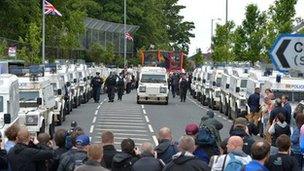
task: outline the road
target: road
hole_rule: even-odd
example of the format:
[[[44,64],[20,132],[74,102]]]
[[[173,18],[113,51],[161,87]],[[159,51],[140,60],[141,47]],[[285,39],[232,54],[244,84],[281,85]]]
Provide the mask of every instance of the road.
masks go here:
[[[143,105],[136,104],[136,96],[135,91],[130,94],[124,95],[122,101],[116,101],[112,103],[107,102],[106,95],[101,95],[101,103],[94,103],[91,99],[87,104],[83,104],[68,115],[65,122],[56,129],[61,128],[69,129],[71,121],[76,121],[80,127],[82,127],[86,133],[90,135],[92,142],[100,142],[101,132],[105,130],[109,130],[113,132],[115,136],[115,145],[119,150],[119,146],[122,139],[131,138],[135,141],[138,146],[147,141],[157,144],[157,132],[162,127],[169,127],[172,131],[174,140],[178,140],[184,133],[185,126],[189,123],[195,123],[199,124],[201,117],[206,115],[208,108],[203,106],[189,96],[185,103],[179,101],[179,99],[170,97],[169,103],[168,105],[154,104],[141,104]],[[215,111],[215,117],[225,126],[220,132],[222,138],[228,137],[228,131],[231,127],[232,121]]]

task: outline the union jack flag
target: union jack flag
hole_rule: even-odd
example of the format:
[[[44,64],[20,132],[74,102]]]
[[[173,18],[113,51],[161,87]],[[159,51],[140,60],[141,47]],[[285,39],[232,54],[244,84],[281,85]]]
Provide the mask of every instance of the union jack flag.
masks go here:
[[[45,0],[44,1],[44,10],[45,8],[44,14],[46,14],[49,15],[47,14],[62,16],[62,15],[52,4]]]
[[[128,32],[126,33],[125,34],[125,39],[133,41],[133,39],[132,35]]]

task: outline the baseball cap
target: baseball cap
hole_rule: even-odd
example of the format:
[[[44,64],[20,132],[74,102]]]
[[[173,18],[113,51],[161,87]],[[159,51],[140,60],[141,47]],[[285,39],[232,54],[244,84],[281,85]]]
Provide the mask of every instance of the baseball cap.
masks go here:
[[[90,144],[90,138],[86,135],[79,135],[76,139],[76,141],[77,145],[86,146]]]
[[[186,125],[185,131],[187,135],[196,135],[197,134],[199,129],[197,124],[193,123],[189,123],[191,124]]]

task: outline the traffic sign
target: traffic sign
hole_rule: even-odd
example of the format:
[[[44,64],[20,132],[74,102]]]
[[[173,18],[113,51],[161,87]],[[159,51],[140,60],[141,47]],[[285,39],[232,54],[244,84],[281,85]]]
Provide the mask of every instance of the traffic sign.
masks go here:
[[[278,37],[273,45],[272,49],[270,51],[270,57],[272,61],[273,64],[277,69],[278,70],[282,72],[286,72],[292,69],[292,70],[296,70],[303,71],[304,73],[304,34],[283,34]]]

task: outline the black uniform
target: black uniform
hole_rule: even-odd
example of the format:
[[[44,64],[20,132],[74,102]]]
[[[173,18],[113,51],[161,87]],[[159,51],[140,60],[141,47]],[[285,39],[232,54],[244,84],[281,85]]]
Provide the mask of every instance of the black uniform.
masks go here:
[[[177,75],[173,75],[171,78],[171,82],[170,80],[171,84],[171,89],[173,97],[174,98],[175,98],[178,88],[178,82],[179,80]]]
[[[118,77],[117,88],[118,100],[122,100],[122,97],[124,93],[124,78],[120,77]]]
[[[183,77],[180,83],[180,94],[181,102],[185,102],[186,98],[186,96],[188,88],[188,81],[185,79]]]
[[[114,102],[115,93],[116,81],[117,76],[115,75],[111,75],[106,79],[105,84],[106,88],[107,86],[107,90],[109,101],[110,102]]]
[[[96,103],[98,103],[100,98],[100,93],[101,87],[103,83],[103,79],[97,75],[97,76],[94,77],[91,82],[91,85],[93,89],[93,98]]]

